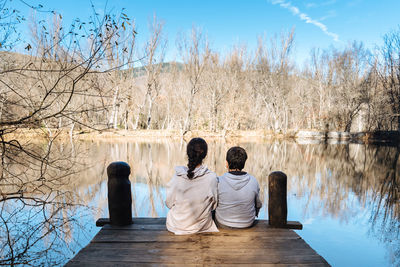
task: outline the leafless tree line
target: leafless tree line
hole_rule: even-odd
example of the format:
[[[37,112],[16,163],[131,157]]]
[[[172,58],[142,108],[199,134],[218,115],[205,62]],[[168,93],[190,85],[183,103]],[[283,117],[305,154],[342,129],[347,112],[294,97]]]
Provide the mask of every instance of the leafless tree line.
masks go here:
[[[383,131],[400,129],[400,40],[400,29],[384,35],[384,44],[373,52],[366,49],[361,42],[350,43],[343,49],[331,48],[326,50],[312,49],[308,63],[301,67],[297,66],[292,57],[294,30],[268,38],[260,37],[255,51],[251,51],[244,45],[237,45],[228,53],[222,54],[212,49],[205,34],[194,26],[190,33],[179,35],[176,42],[181,62],[164,62],[168,42],[163,32],[164,24],[155,17],[149,23],[149,38],[142,48],[134,42],[136,33],[133,24],[127,31],[128,21],[119,22],[123,32],[104,21],[89,30],[79,19],[69,32],[73,35],[66,39],[66,32],[62,27],[61,16],[55,15],[51,26],[31,18],[32,41],[29,45],[32,56],[2,53],[3,68],[0,74],[2,85],[0,108],[1,125],[6,128],[13,125],[20,127],[46,127],[50,130],[68,127],[75,129],[89,128],[98,129],[112,128],[119,129],[175,129],[185,133],[191,130],[228,131],[261,129],[284,133],[301,129],[310,129],[340,131]],[[74,40],[78,29],[85,28],[86,43]],[[115,18],[107,17],[110,22],[115,22]],[[89,32],[97,31],[96,36]],[[140,66],[133,64],[140,61]]]
[[[177,41],[183,62],[164,62],[166,41],[162,32],[164,24],[154,19],[151,24],[152,34],[145,46],[136,56],[141,58],[142,72],[131,63],[128,68],[101,73],[88,69],[84,80],[74,92],[74,100],[67,103],[69,111],[58,114],[53,113],[35,121],[49,128],[57,128],[78,124],[79,128],[152,129],[175,129],[184,133],[191,130],[226,131],[245,130],[270,130],[276,132],[296,131],[300,129],[311,129],[337,131],[386,131],[399,129],[400,95],[399,66],[400,30],[385,35],[385,45],[373,52],[369,51],[359,42],[353,42],[343,49],[313,50],[308,64],[300,69],[291,58],[294,38],[294,31],[268,39],[260,37],[256,51],[250,51],[244,46],[236,46],[226,55],[213,51],[201,29],[195,28],[187,35],[180,36]],[[107,62],[111,69],[125,64],[117,51],[107,51]],[[134,39],[126,40],[131,52],[134,48]],[[9,110],[10,103],[3,101],[4,110]],[[47,110],[55,109],[52,101]],[[1,116],[6,118],[11,115],[6,113]]]
[[[109,88],[118,88],[118,93],[112,97],[103,97],[105,108],[97,118],[92,118],[92,124],[107,127],[106,118],[113,118],[111,127],[123,129],[169,129],[180,130],[182,134],[192,130],[223,131],[248,130],[266,130],[285,133],[302,129],[312,129],[328,131],[398,131],[399,124],[400,88],[399,71],[400,30],[385,35],[385,45],[372,52],[364,48],[361,42],[350,43],[344,49],[312,50],[309,64],[299,68],[291,58],[294,38],[294,31],[268,39],[260,37],[256,51],[250,51],[244,46],[236,46],[227,55],[222,55],[211,48],[204,33],[198,28],[193,28],[189,34],[179,36],[177,42],[182,62],[164,62],[166,43],[162,31],[164,24],[154,20],[152,26],[152,34],[144,49],[142,63],[144,71],[139,73],[137,68],[114,72],[105,77],[97,76],[102,82],[99,91],[108,92]],[[124,77],[116,79],[115,75]]]

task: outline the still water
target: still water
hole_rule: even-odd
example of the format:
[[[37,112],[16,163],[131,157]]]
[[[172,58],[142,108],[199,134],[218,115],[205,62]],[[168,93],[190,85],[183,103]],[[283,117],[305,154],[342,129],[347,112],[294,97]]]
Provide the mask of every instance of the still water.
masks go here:
[[[288,176],[288,220],[301,221],[304,230],[296,231],[304,240],[333,266],[398,266],[400,262],[400,246],[399,159],[400,149],[396,147],[353,144],[328,145],[324,144],[299,144],[291,142],[252,142],[228,141],[222,140],[208,140],[209,151],[205,164],[219,175],[225,172],[225,153],[230,146],[239,145],[245,148],[248,154],[245,170],[256,177],[260,185],[263,204],[259,218],[267,219],[268,182],[267,178],[269,173],[276,170],[284,171]],[[81,248],[88,244],[99,230],[95,225],[96,218],[108,217],[107,202],[107,185],[106,168],[110,162],[119,160],[128,162],[132,169],[130,178],[132,185],[133,215],[141,217],[165,217],[168,211],[164,203],[165,197],[165,186],[173,174],[175,165],[186,165],[185,152],[186,142],[182,140],[161,139],[153,141],[83,142],[56,144],[58,153],[68,153],[75,163],[56,175],[64,173],[69,182],[60,184],[58,189],[51,193],[54,203],[46,204],[46,208],[39,208],[19,201],[9,200],[1,205],[0,240],[10,244],[0,247],[0,255],[4,260],[19,256],[23,264],[38,265],[63,265]]]

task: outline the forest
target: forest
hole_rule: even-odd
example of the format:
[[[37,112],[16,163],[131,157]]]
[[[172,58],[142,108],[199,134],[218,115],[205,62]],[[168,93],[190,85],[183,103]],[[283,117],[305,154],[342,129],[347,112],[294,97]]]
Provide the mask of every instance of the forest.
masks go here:
[[[301,66],[293,60],[292,53],[295,42],[295,30],[268,36],[258,36],[258,44],[255,50],[248,49],[245,44],[232,44],[232,49],[226,53],[217,52],[209,43],[208,38],[202,29],[194,26],[190,32],[182,33],[173,40],[167,40],[164,33],[165,23],[154,15],[149,22],[148,33],[149,37],[145,44],[135,44],[137,35],[135,22],[124,13],[99,15],[93,8],[93,15],[89,21],[76,20],[69,26],[63,25],[62,14],[50,13],[47,20],[39,20],[34,13],[28,18],[23,18],[25,23],[29,25],[29,37],[12,36],[14,26],[6,23],[10,18],[20,22],[19,15],[3,7],[1,18],[2,22],[0,62],[0,121],[2,137],[13,130],[23,128],[42,128],[51,133],[59,129],[76,130],[137,129],[178,130],[183,134],[192,130],[218,131],[263,130],[279,133],[295,132],[301,129],[354,132],[377,131],[400,131],[400,28],[385,34],[383,44],[372,51],[366,49],[361,41],[349,42],[344,48],[314,49],[310,52],[307,62]],[[173,62],[165,62],[166,51],[175,43],[180,59]],[[25,47],[24,53],[17,53],[12,49],[19,43]]]

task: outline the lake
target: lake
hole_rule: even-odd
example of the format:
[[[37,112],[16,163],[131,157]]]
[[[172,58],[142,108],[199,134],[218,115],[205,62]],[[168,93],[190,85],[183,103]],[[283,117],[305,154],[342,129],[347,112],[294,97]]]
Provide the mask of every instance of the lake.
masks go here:
[[[301,221],[304,230],[296,231],[304,240],[333,266],[395,266],[400,264],[400,244],[399,161],[400,147],[353,144],[301,144],[283,141],[271,142],[267,141],[247,142],[219,139],[209,139],[209,153],[204,163],[219,175],[225,172],[225,153],[231,146],[239,145],[246,149],[249,157],[244,170],[257,177],[261,189],[260,196],[263,203],[259,218],[267,219],[268,182],[267,177],[270,172],[278,170],[285,172],[288,177],[288,220]],[[59,154],[52,162],[60,167],[46,170],[54,180],[51,185],[36,185],[46,197],[45,203],[34,205],[29,200],[11,199],[1,202],[0,241],[2,245],[0,252],[3,263],[17,263],[39,265],[63,265],[91,240],[100,229],[94,226],[97,218],[108,217],[106,167],[113,161],[126,161],[131,166],[132,172],[130,178],[132,186],[133,215],[141,217],[165,217],[168,211],[165,205],[165,186],[174,173],[174,165],[186,165],[185,140],[164,138],[151,141],[92,141],[62,142],[53,145],[54,153]],[[19,172],[27,174],[34,170],[43,172],[44,166]]]

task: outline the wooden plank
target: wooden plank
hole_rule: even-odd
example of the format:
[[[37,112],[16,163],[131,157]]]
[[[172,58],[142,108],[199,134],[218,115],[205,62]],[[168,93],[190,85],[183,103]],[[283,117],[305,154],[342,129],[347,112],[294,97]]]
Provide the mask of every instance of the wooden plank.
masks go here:
[[[279,228],[290,229],[302,230],[303,228],[303,226],[300,222],[296,221],[287,221],[287,224],[283,225],[280,225]],[[274,227],[270,225],[269,226],[269,221],[267,220],[265,220],[268,224],[269,227]]]
[[[212,232],[198,233],[186,235],[191,237],[196,236],[234,236],[232,237],[239,236],[279,236],[279,235],[283,236],[287,236],[300,237],[293,230],[287,229],[274,228],[270,228],[263,231],[254,231],[250,229],[236,230],[225,229],[221,229],[221,231],[217,232]],[[128,229],[116,228],[118,229],[110,228],[105,228],[100,231],[99,234],[106,235],[120,234],[129,236],[130,235],[136,235],[140,234],[147,235],[155,235],[160,236],[164,235],[169,236],[180,236],[168,231],[163,230],[143,231],[143,229]]]
[[[155,218],[139,217],[135,217],[133,218],[132,219],[134,224],[165,224],[166,222],[166,218],[164,217]],[[96,226],[100,227],[110,223],[110,222],[109,218],[99,218],[96,222]]]
[[[225,264],[221,263],[217,264],[207,263],[207,266],[230,266],[234,265],[236,267],[249,267],[256,266],[261,267],[259,266],[270,267],[323,267],[330,266],[325,263],[308,263],[286,264],[268,264],[264,263],[258,264]],[[125,267],[130,266],[137,267],[135,266],[144,267],[151,267],[160,266],[160,264],[154,263],[137,262],[133,262],[125,261],[127,262],[113,261],[102,261],[101,264],[102,267]],[[83,266],[88,267],[99,267],[99,262],[77,261],[70,261],[64,266],[69,267],[79,267]],[[178,266],[187,267],[204,266],[203,262],[199,264],[179,263],[163,263],[162,266],[173,266],[180,267]]]
[[[210,248],[215,248],[217,249],[222,247],[225,249],[240,249],[244,248],[253,249],[288,249],[292,248],[303,249],[311,249],[310,246],[301,239],[275,239],[263,240],[263,242],[259,242],[255,243],[232,242],[228,239],[227,241],[219,243],[208,243],[200,239],[199,242],[154,242],[150,243],[146,242],[140,243],[105,243],[107,242],[100,243],[94,242],[90,244],[90,248],[95,248],[100,250],[105,249],[123,249],[132,250],[139,249],[162,249],[166,248],[173,249],[189,248],[193,249]]]
[[[192,250],[183,248],[177,249],[172,249],[152,250],[151,248],[142,250],[116,249],[108,249],[109,253],[105,250],[90,247],[81,251],[74,259],[70,261],[71,265],[66,266],[74,266],[73,263],[77,261],[77,265],[82,264],[86,266],[92,265],[90,263],[105,265],[106,261],[110,261],[110,266],[124,266],[124,263],[131,265],[135,263],[141,265],[145,263],[164,264],[175,264],[183,261],[185,265],[192,264],[222,265],[225,264],[243,264],[247,265],[252,264],[267,264],[268,266],[276,264],[286,266],[330,266],[325,260],[311,249],[293,249],[289,248],[278,251],[271,249],[265,251],[261,250],[223,250],[223,252],[219,250],[193,249]]]
[[[120,229],[127,230],[131,229],[134,230],[166,230],[166,227],[162,220],[154,220],[147,223],[142,221],[137,221],[133,223],[135,224],[124,226],[115,226],[108,224],[104,224],[103,229]],[[231,229],[219,228],[220,231],[230,230],[247,232],[248,231],[260,231],[264,232],[266,229],[273,228],[269,224],[269,220],[258,220],[256,224],[253,227],[240,229]],[[302,224],[298,222],[294,221],[288,221],[287,228],[277,228],[280,229],[291,229],[302,230]]]
[[[164,230],[162,231],[167,231],[166,225],[164,224],[135,224],[124,226],[116,226],[108,224],[107,224],[102,227],[102,231],[105,230],[132,230],[151,231],[155,230],[157,231]]]
[[[173,263],[177,262],[194,263],[206,262],[215,263],[285,263],[289,264],[302,263],[319,263],[323,262],[322,257],[316,254],[313,250],[307,249],[275,250],[277,249],[264,250],[262,249],[242,249],[236,250],[216,249],[170,249],[128,250],[124,249],[106,250],[101,250],[89,247],[84,249],[74,260],[79,261],[96,261],[101,262],[106,261],[111,258],[116,258],[120,261],[158,263]]]
[[[164,256],[179,256],[183,253],[186,255],[193,255],[204,254],[208,256],[229,256],[232,254],[232,250],[228,250],[223,247],[218,247],[212,246],[207,248],[199,246],[195,247],[189,246],[185,248],[171,248],[167,247],[159,248],[149,248],[141,247],[143,248],[125,249],[123,243],[116,244],[114,243],[113,249],[100,249],[97,247],[90,246],[83,249],[82,252],[83,257],[102,259],[106,257],[114,255],[114,257],[140,257],[144,254],[153,255],[157,255],[161,253]],[[315,251],[305,247],[297,248],[299,247],[277,248],[261,248],[257,249],[251,248],[246,248],[242,247],[234,250],[234,254],[239,257],[248,255],[260,257],[265,255],[272,256],[280,255],[284,256],[299,255],[316,255]],[[201,254],[198,250],[201,249]]]
[[[207,233],[188,235],[175,235],[172,233],[165,231],[159,231],[121,230],[108,229],[110,230],[102,230],[94,237],[93,242],[173,242],[194,242],[199,240],[200,238],[209,242],[223,242],[228,236],[231,243],[232,242],[253,242],[257,240],[274,239],[299,239],[300,237],[296,233],[291,230],[277,229],[271,229],[261,234],[258,232],[246,232],[234,231],[214,233]]]
[[[163,218],[133,218],[133,223],[132,225],[124,226],[113,226],[109,225],[110,222],[108,218],[101,218],[96,221],[96,226],[100,227],[103,226],[113,227],[116,229],[124,229],[137,228],[136,224],[143,225],[165,225],[167,219]],[[269,225],[269,220],[256,220],[254,227],[242,229],[238,229],[236,230],[256,229],[261,228],[259,227],[266,228],[271,228],[273,227]],[[278,228],[288,229],[292,229],[301,230],[303,227],[301,223],[297,221],[287,221],[287,224],[280,227]]]
[[[111,261],[102,261],[101,263],[101,267],[133,267],[156,267],[160,266],[160,264],[151,263],[139,262],[133,262],[125,261],[127,262]],[[85,261],[70,261],[64,266],[67,267],[99,267],[99,263],[97,262]],[[187,267],[203,266],[203,264],[189,264],[175,263],[169,264],[165,263],[161,265],[163,266],[173,266],[177,267],[181,266],[184,267],[189,266]]]

